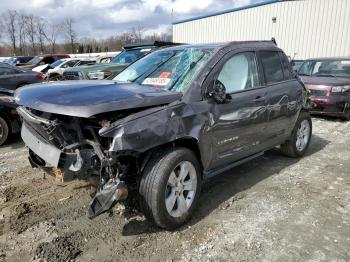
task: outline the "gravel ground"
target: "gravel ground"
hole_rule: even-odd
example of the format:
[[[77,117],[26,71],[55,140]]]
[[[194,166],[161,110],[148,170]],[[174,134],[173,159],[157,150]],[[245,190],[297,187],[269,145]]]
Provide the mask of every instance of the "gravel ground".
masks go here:
[[[63,184],[51,178],[45,178],[42,172],[31,169],[27,160],[27,151],[19,139],[15,139],[0,149],[0,261],[150,261],[350,261],[350,123],[334,119],[323,119],[313,118],[314,132],[311,144],[306,156],[301,159],[291,159],[280,155],[278,149],[270,151],[257,159],[237,167],[222,175],[209,181],[204,186],[198,208],[191,222],[176,231],[171,232],[158,229],[147,222],[142,215],[131,212],[118,205],[114,207],[113,212],[104,214],[90,221],[86,215],[87,206],[90,200],[90,187],[86,182],[78,181],[67,184]]]

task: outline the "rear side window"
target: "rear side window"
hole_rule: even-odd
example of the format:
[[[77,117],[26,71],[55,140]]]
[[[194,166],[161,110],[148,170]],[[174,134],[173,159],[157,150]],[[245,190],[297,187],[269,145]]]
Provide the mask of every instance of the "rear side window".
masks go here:
[[[282,66],[278,52],[274,51],[261,51],[260,54],[261,59],[264,70],[265,77],[267,84],[279,82],[284,80],[284,76]]]
[[[77,60],[73,60],[69,61],[61,67],[64,67],[62,68],[72,67],[79,61]]]
[[[287,57],[283,52],[279,52],[281,61],[282,63],[283,71],[284,75],[284,79],[287,80],[292,79],[292,76],[290,67],[290,63]]]

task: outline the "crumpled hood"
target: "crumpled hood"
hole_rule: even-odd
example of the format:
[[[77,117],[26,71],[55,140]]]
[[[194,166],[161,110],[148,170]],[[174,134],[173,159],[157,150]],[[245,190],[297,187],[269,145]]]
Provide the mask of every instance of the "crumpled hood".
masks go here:
[[[301,79],[304,84],[321,85],[329,86],[346,85],[350,85],[350,78],[336,77],[320,77],[314,76],[310,77],[306,76],[300,76]]]
[[[15,97],[17,104],[40,111],[64,115],[83,117],[90,117],[97,114],[108,112],[141,107],[146,107],[167,104],[177,100],[183,95],[176,93],[161,89],[152,87],[128,83],[117,83],[114,81],[89,81],[68,81],[53,83],[45,83],[29,85],[16,90]]]

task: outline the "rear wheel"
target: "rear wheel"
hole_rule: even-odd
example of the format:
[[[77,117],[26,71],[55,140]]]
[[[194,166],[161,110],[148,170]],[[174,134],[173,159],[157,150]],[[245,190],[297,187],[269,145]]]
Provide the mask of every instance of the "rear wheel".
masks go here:
[[[299,157],[303,156],[307,149],[309,145],[311,139],[312,131],[312,124],[310,115],[308,112],[302,111],[300,114],[292,133],[290,137],[285,143],[281,145],[281,149],[284,154],[291,157]]]
[[[160,227],[169,230],[177,228],[189,220],[197,203],[200,194],[201,184],[200,166],[195,155],[191,150],[184,148],[177,148],[172,150],[168,149],[163,152],[155,154],[147,165],[145,169],[141,180],[139,192],[141,197],[141,208],[146,217]]]
[[[6,120],[0,116],[0,145],[3,145],[6,141],[9,135],[9,126]]]
[[[350,120],[350,109],[347,109],[345,113],[344,114],[344,119],[348,121]]]

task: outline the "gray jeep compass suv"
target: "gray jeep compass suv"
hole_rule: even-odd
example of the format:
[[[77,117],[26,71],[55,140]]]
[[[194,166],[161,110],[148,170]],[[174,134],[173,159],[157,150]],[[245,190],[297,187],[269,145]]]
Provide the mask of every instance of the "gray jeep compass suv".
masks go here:
[[[308,97],[304,86],[294,74],[286,56],[272,41],[256,42],[236,42],[212,44],[182,45],[156,51],[135,62],[110,81],[73,81],[33,85],[17,90],[15,97],[19,106],[18,111],[23,119],[22,137],[29,150],[29,159],[33,167],[40,167],[66,181],[75,178],[85,179],[95,175],[99,181],[95,196],[90,203],[89,216],[94,217],[111,208],[116,201],[125,200],[136,205],[149,219],[161,228],[174,229],[185,223],[193,214],[200,194],[202,181],[258,156],[273,147],[280,146],[283,153],[291,157],[302,157],[309,146],[312,130],[312,125],[308,110]]]

